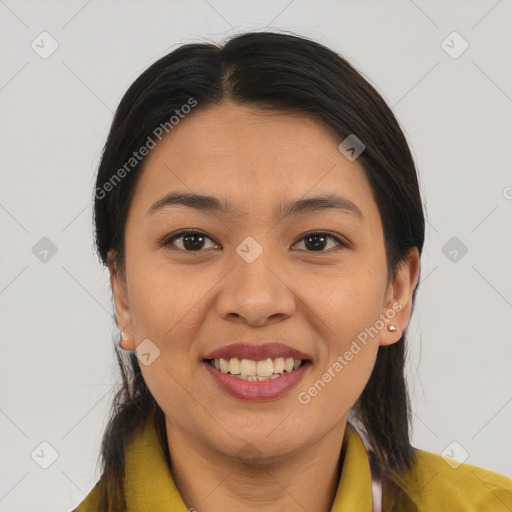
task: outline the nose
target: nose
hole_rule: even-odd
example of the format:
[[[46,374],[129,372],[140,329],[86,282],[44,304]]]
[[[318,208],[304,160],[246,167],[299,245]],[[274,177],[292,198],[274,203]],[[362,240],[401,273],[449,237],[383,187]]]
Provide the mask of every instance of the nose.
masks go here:
[[[264,251],[257,259],[249,263],[237,255],[234,256],[234,266],[222,282],[223,285],[217,299],[218,314],[225,320],[243,323],[244,322],[254,326],[262,326],[268,323],[281,321],[294,315],[296,308],[296,297],[291,288],[291,284],[287,278],[283,268],[267,258]]]

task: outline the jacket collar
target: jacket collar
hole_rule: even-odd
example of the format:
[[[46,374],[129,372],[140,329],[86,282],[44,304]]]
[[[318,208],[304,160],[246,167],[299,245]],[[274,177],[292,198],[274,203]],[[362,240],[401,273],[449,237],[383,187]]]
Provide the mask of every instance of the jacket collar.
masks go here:
[[[169,469],[152,421],[148,421],[144,427],[136,435],[127,449],[125,465],[125,491],[127,512],[134,512],[142,510],[150,510],[154,512],[189,512],[177,489]],[[343,441],[345,453],[341,475],[331,512],[372,512],[372,503],[371,473],[367,454],[362,440],[353,426],[347,422]]]

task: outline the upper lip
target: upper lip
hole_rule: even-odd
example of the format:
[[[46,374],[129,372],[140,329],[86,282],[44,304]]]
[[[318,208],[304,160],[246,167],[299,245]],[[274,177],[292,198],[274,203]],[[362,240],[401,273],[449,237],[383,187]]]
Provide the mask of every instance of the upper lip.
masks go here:
[[[310,356],[296,349],[281,343],[272,342],[263,344],[243,343],[236,343],[224,346],[208,354],[204,359],[223,359],[228,360],[231,358],[246,359],[258,361],[270,358],[275,358],[279,357],[299,359],[302,360],[311,359]]]

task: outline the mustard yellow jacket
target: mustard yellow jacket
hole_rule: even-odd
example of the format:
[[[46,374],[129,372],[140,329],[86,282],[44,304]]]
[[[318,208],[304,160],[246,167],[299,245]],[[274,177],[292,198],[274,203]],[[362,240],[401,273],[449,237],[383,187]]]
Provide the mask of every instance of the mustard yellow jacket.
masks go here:
[[[440,455],[417,449],[413,469],[404,477],[403,486],[414,502],[410,509],[423,512],[512,512],[512,480],[500,474],[468,464],[462,464],[454,469]],[[189,510],[182,500],[173,480],[159,442],[152,422],[148,422],[136,436],[127,449],[125,471],[125,486],[126,512],[185,512]],[[347,422],[344,440],[346,450],[338,489],[330,512],[372,512],[372,495],[371,474],[368,456],[361,438],[353,426]],[[73,512],[96,512],[100,480]],[[384,495],[383,511],[389,510],[386,500]]]

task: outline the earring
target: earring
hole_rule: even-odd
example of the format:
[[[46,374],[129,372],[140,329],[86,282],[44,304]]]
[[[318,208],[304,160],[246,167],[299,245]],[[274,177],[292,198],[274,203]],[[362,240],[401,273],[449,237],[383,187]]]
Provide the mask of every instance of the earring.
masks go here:
[[[397,329],[396,325],[393,324],[389,324],[387,327],[388,331],[392,332],[396,332],[397,330]]]

